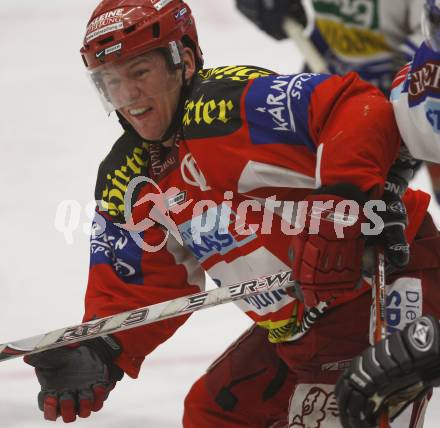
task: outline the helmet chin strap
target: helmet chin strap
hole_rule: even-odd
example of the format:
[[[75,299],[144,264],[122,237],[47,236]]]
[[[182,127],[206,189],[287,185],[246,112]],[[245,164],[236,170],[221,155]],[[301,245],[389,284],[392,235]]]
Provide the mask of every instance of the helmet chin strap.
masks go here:
[[[151,140],[141,137],[131,124],[117,111],[117,115],[120,123],[123,128],[127,131],[133,133],[138,136],[144,141],[151,144],[161,144],[169,140],[174,136],[175,136],[181,125],[184,112],[184,106],[187,94],[188,94],[190,86],[187,82],[185,78],[185,74],[186,68],[184,63],[182,69],[182,86],[180,91],[178,103],[172,120],[170,124],[165,132],[161,138],[155,140]]]

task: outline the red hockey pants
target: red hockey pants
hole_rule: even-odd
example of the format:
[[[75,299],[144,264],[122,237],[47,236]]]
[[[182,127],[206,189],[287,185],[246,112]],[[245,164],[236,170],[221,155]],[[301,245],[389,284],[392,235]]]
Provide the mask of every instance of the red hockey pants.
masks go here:
[[[183,422],[184,428],[282,428],[339,427],[337,408],[333,392],[334,385],[351,358],[361,353],[369,344],[369,330],[371,295],[367,293],[354,300],[330,311],[314,325],[312,329],[298,341],[272,345],[266,339],[267,333],[256,326],[241,336],[209,369],[192,387],[186,398]],[[430,313],[440,318],[440,237],[431,220],[428,216],[411,248],[411,262],[405,270],[388,278],[387,318],[390,329],[402,328],[405,324],[423,313]],[[415,426],[423,405],[408,413],[407,422],[396,426]]]

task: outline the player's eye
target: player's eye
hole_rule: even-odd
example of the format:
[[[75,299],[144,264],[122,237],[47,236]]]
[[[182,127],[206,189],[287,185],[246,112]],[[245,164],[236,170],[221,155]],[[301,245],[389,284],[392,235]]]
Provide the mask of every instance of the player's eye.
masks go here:
[[[133,71],[133,77],[136,79],[141,79],[147,76],[150,70],[147,68],[140,68]]]
[[[120,79],[116,78],[111,78],[113,79],[109,79],[106,83],[106,85],[109,89],[113,89],[113,90],[119,87],[120,83]]]
[[[109,89],[116,89],[120,84],[120,78],[109,74],[103,76],[103,82],[105,86]]]
[[[120,81],[119,79],[115,78],[113,80],[112,78],[109,82],[109,86],[110,85],[116,86],[119,85]]]

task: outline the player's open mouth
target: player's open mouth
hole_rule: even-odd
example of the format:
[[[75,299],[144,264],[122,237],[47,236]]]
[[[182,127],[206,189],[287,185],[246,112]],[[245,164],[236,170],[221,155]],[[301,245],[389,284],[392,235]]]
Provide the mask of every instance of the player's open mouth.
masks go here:
[[[129,109],[129,113],[131,116],[138,117],[143,115],[151,111],[152,109],[152,107],[147,107],[143,108],[135,108]]]

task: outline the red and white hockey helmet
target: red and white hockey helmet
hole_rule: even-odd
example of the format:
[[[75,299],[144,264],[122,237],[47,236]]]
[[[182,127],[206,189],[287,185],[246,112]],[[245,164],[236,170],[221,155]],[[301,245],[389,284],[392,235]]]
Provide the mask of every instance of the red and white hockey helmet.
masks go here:
[[[121,107],[112,102],[100,77],[102,70],[112,65],[116,65],[133,58],[154,50],[161,49],[169,54],[170,61],[177,69],[182,65],[180,52],[183,45],[193,48],[198,68],[203,66],[203,56],[198,41],[198,37],[194,19],[189,6],[182,0],[103,0],[94,11],[88,23],[86,33],[81,51],[81,55],[94,84],[98,90],[107,112],[115,110]]]

